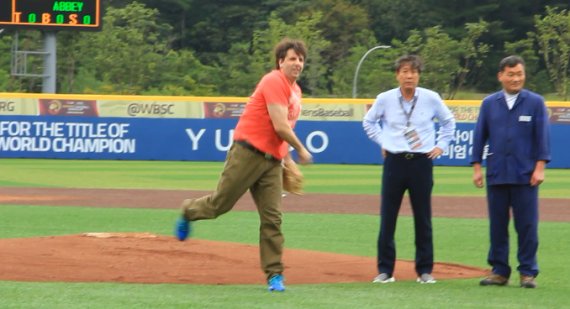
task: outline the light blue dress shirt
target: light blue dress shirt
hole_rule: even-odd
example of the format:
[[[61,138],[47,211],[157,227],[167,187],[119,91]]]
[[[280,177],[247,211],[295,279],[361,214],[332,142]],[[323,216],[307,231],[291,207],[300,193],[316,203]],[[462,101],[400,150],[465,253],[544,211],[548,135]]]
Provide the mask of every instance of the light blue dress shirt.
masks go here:
[[[445,151],[453,139],[455,128],[455,121],[454,116],[437,93],[428,89],[417,87],[412,101],[406,101],[403,97],[399,87],[379,94],[371,108],[364,117],[363,124],[364,129],[369,138],[378,144],[385,150],[392,153],[413,152],[428,153],[436,146]],[[419,136],[421,143],[420,147],[412,150],[409,145],[404,135],[408,120],[407,116],[412,108],[414,99],[416,102],[409,119],[410,125],[414,127]],[[435,120],[439,121],[439,129],[436,141]]]

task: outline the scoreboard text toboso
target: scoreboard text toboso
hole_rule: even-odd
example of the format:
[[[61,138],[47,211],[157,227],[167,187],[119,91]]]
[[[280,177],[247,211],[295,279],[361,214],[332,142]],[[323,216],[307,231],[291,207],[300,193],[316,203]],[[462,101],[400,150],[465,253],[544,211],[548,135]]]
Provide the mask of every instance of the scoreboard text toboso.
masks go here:
[[[58,30],[68,29],[71,30],[101,30],[101,0],[82,0],[66,1],[44,0],[0,0],[0,28],[16,27],[23,28],[49,30],[49,29]]]

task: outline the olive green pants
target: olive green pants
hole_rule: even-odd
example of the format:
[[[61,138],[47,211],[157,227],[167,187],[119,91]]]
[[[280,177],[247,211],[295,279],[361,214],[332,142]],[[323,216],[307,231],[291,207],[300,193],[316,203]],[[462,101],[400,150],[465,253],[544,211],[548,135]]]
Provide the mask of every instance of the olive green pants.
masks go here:
[[[266,159],[260,154],[254,152],[238,144],[234,143],[228,152],[224,168],[216,189],[212,194],[196,199],[187,199],[183,201],[182,208],[184,216],[191,221],[215,218],[231,210],[243,194],[249,189],[256,205],[260,219],[260,234],[259,239],[261,266],[268,278],[275,274],[279,274],[283,272],[282,256],[284,239],[281,230],[282,215],[280,210],[282,197],[282,168],[280,162]]]

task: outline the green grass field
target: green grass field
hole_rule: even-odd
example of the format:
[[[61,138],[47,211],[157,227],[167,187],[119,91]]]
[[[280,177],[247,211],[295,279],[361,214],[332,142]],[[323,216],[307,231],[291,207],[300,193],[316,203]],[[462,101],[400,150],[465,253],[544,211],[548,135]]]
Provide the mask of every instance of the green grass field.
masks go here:
[[[539,288],[534,290],[520,289],[515,275],[511,287],[478,287],[478,279],[440,280],[435,286],[400,281],[390,285],[374,285],[370,283],[348,284],[293,285],[283,294],[268,293],[263,285],[212,285],[83,283],[43,283],[0,281],[0,308],[390,308],[568,308],[570,284],[570,269],[565,266],[570,257],[567,240],[570,230],[570,222],[541,222],[539,258],[542,273],[538,278]],[[104,161],[0,159],[0,187],[15,187],[179,189],[210,190],[214,188],[223,163],[213,162]],[[40,206],[0,205],[0,238],[8,238],[74,234],[93,231],[142,232],[170,235],[177,210]],[[374,257],[379,217],[372,215],[349,215],[285,213],[283,227],[288,248],[307,249]],[[487,219],[434,218],[435,260],[484,267],[488,245]],[[349,165],[315,165],[303,168],[306,178],[306,192],[358,194],[379,194],[381,166]],[[255,212],[233,211],[215,220],[201,221],[196,224],[195,238],[257,244],[258,218]],[[436,167],[434,195],[483,196],[485,191],[474,188],[471,183],[471,169],[460,167]],[[570,198],[570,170],[547,170],[547,181],[541,189],[541,197]],[[397,240],[398,258],[413,259],[414,253],[412,219],[403,215],[398,221]],[[514,230],[511,235],[511,264],[516,267],[516,242]]]
[[[216,185],[224,163],[216,162],[139,161],[45,160],[23,159],[0,159],[0,186],[88,188],[164,189],[185,190],[212,190]],[[380,189],[381,166],[373,165],[340,165],[319,164],[301,167],[307,179],[305,191],[311,193],[368,194],[378,194]],[[484,190],[475,188],[471,180],[473,170],[469,167],[448,167],[436,166],[434,170],[435,178],[434,195],[449,196],[484,196]],[[570,169],[548,169],[546,173],[547,181],[541,186],[540,197],[561,198],[570,198]]]

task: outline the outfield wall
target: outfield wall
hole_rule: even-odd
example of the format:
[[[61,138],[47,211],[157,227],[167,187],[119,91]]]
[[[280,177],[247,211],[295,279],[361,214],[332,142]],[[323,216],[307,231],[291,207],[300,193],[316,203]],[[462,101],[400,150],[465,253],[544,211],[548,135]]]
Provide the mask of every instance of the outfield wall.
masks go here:
[[[231,143],[234,128],[248,98],[243,97],[174,97],[128,96],[27,94],[0,93],[0,157],[9,158],[113,159],[126,160],[168,160],[223,161]],[[362,128],[361,120],[374,99],[304,99],[302,112],[295,131],[313,154],[316,163],[382,164],[379,147],[368,139]],[[474,126],[478,113],[480,101],[446,101],[457,120],[455,140],[438,160],[434,161],[436,165],[469,166]],[[548,167],[570,168],[570,159],[568,155],[570,130],[570,102],[547,102],[551,124],[553,160]]]

